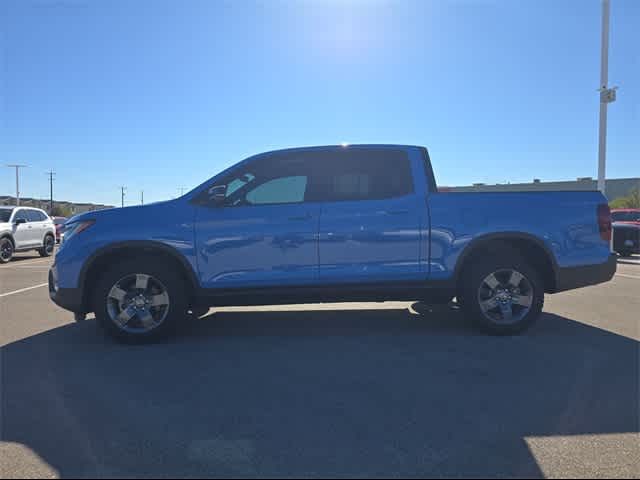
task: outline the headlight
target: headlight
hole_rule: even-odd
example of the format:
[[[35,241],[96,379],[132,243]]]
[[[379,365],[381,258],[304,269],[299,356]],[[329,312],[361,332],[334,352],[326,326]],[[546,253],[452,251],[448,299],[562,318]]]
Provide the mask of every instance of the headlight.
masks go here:
[[[65,243],[69,241],[72,237],[77,235],[84,231],[95,223],[95,220],[87,220],[83,221],[79,221],[70,223],[63,226],[64,239]]]

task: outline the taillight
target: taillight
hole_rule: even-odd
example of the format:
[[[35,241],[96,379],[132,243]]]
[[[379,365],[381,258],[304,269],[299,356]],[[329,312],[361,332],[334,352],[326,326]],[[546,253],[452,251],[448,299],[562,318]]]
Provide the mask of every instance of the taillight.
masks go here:
[[[599,204],[597,208],[597,218],[600,235],[601,238],[609,243],[611,241],[612,229],[611,214],[610,209],[608,204]]]

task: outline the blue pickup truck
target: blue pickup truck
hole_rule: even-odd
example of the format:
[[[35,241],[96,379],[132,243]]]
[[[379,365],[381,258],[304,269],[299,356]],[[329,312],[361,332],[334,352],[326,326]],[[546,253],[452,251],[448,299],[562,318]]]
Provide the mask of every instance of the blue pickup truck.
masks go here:
[[[136,342],[154,339],[174,332],[188,314],[203,314],[210,306],[255,305],[324,302],[410,300],[447,304],[455,296],[464,310],[485,332],[504,335],[525,331],[541,313],[545,293],[553,293],[608,281],[615,274],[616,260],[610,249],[611,215],[604,196],[598,192],[439,193],[425,147],[389,145],[354,145],[289,149],[259,154],[232,166],[178,199],[149,205],[91,212],[76,216],[67,223],[64,242],[48,275],[51,300],[82,318],[91,311],[106,331],[122,341]]]

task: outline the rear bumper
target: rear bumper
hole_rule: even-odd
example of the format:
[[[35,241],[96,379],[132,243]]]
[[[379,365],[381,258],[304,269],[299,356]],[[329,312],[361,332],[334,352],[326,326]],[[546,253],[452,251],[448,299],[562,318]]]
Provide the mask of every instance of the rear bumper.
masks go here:
[[[51,300],[60,307],[73,312],[83,312],[82,291],[78,288],[59,288],[57,284],[55,269],[51,267],[48,277],[48,287]]]
[[[617,256],[614,252],[605,263],[585,266],[559,268],[557,272],[557,285],[556,292],[564,291],[588,286],[606,282],[610,280],[614,276],[617,266]]]

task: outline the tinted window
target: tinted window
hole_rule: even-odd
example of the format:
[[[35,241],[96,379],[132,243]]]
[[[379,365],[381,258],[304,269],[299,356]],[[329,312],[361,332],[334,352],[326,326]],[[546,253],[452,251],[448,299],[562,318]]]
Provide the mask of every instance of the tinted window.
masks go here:
[[[216,183],[216,185],[226,185],[226,206],[258,205],[292,203],[299,203],[305,201],[311,180],[312,163],[292,152],[286,152],[256,159],[241,170]]]
[[[254,188],[249,190],[245,196],[246,202],[252,204],[298,203],[304,201],[305,193],[308,180],[306,176],[291,176],[273,179],[261,184]]]
[[[37,222],[41,221],[40,217],[40,213],[34,210],[26,210],[25,215],[27,219],[27,221],[32,222]]]
[[[612,221],[629,222],[633,222],[640,221],[640,212],[612,212]]]
[[[29,212],[27,211],[22,209],[17,211],[14,217],[14,222],[17,220],[22,219],[28,222],[29,221],[30,221],[27,214]]]
[[[413,185],[410,162],[405,152],[399,150],[385,149],[374,150],[370,149],[337,150],[322,161],[322,186],[320,194],[323,200],[333,201],[350,200],[363,200],[384,199],[402,196],[413,192]]]
[[[32,212],[34,220],[39,222],[47,220],[47,216],[42,212],[33,210]]]
[[[9,222],[13,210],[11,209],[0,209],[0,222]]]

